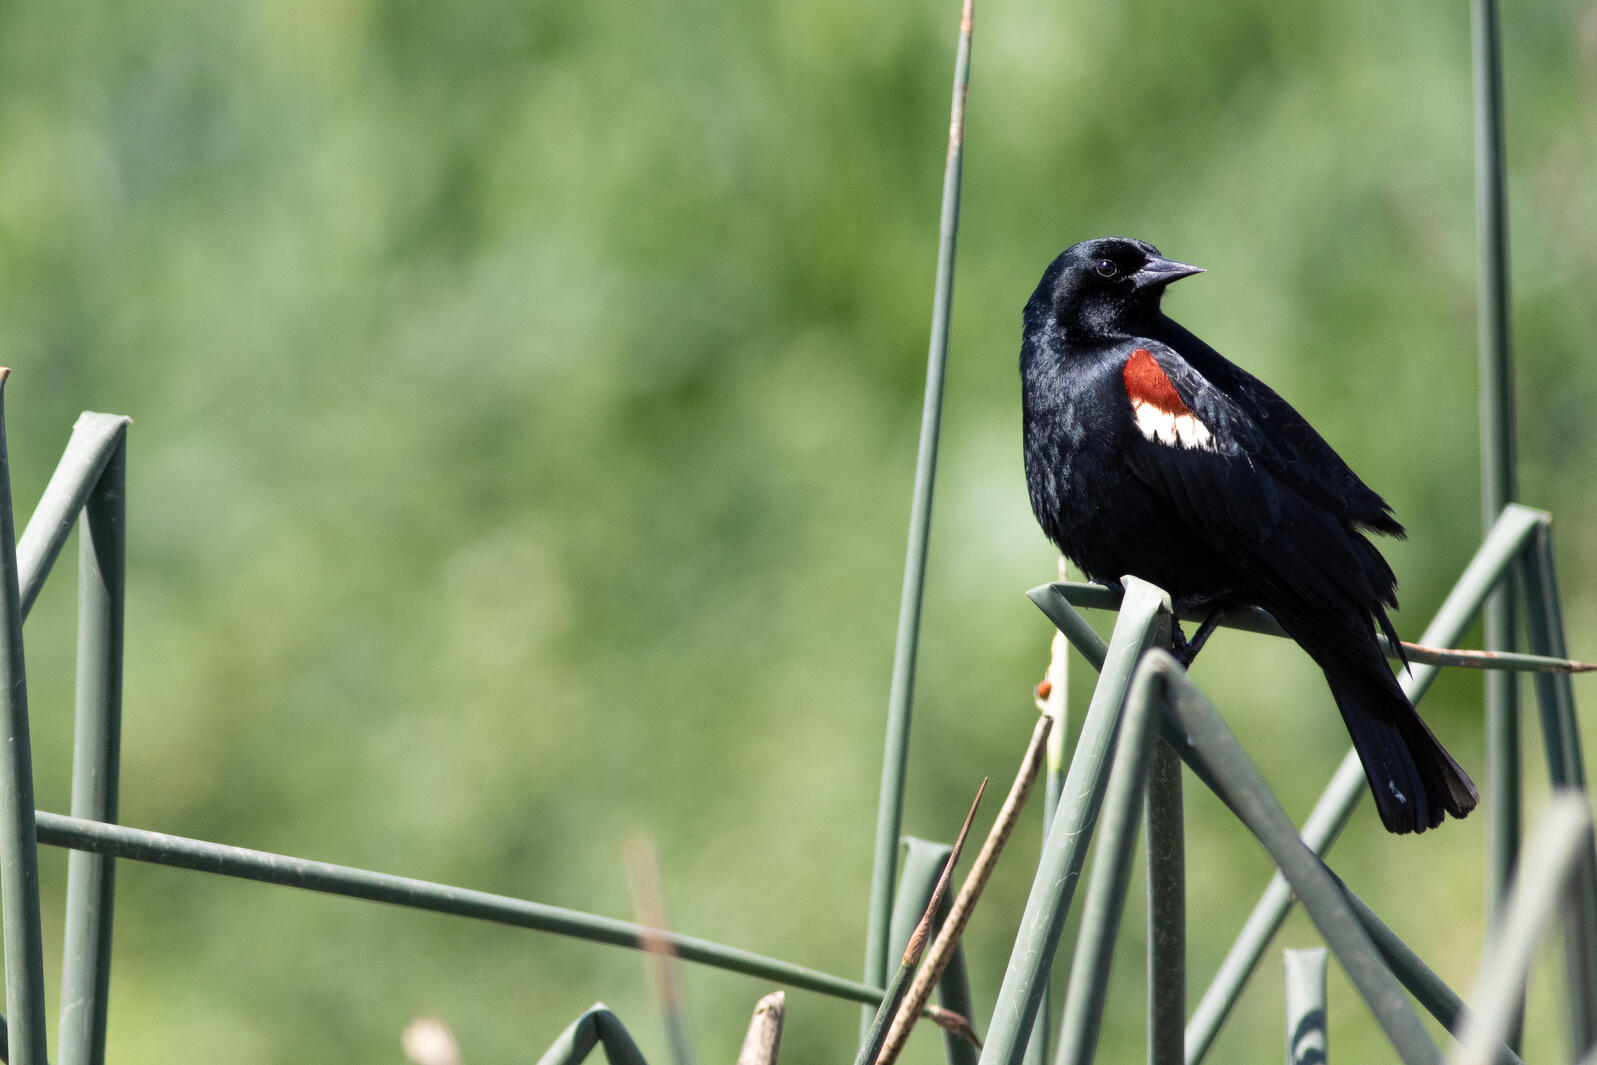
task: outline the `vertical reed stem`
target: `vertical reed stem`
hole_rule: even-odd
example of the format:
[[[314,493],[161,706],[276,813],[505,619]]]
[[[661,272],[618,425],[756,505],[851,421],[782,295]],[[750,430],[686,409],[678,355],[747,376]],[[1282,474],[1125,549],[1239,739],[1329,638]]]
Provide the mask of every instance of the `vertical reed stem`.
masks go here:
[[[1497,0],[1471,0],[1478,236],[1480,253],[1479,330],[1483,526],[1489,530],[1517,493],[1504,150],[1502,69]],[[1502,914],[1520,843],[1521,809],[1518,685],[1513,673],[1493,673],[1486,678],[1486,714],[1488,818],[1487,896],[1489,929],[1495,929]],[[1485,645],[1488,650],[1513,651],[1515,635],[1514,584],[1512,575],[1486,604]],[[1518,1048],[1518,1021],[1514,1022],[1509,1042]]]
[[[9,1059],[15,1065],[48,1065],[34,795],[22,627],[23,620],[3,408],[3,384],[10,370],[0,370],[0,621],[5,631],[0,643],[0,915],[3,919]]]
[[[946,159],[938,261],[922,422],[893,669],[876,833],[864,971],[866,984],[882,987],[888,972],[888,942],[902,813],[915,670],[947,354],[962,171],[965,107],[971,53],[973,0],[964,0],[956,58],[948,150]],[[869,1027],[874,1012],[867,1008],[863,1013],[862,1032]]]

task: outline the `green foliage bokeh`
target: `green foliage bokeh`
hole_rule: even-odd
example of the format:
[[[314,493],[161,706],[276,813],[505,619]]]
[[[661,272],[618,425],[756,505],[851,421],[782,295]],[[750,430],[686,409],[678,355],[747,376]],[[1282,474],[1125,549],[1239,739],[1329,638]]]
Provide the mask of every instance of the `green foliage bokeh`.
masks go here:
[[[859,973],[882,732],[920,406],[956,12],[952,5],[618,3],[332,0],[22,3],[0,7],[0,338],[18,511],[29,512],[79,409],[131,414],[124,816],[127,823],[629,916],[619,845],[630,832],[655,835],[675,928],[847,975]],[[1018,2],[978,10],[958,280],[905,830],[946,838],[983,774],[1007,782],[1028,733],[1050,630],[1020,593],[1055,567],[1027,509],[1017,433],[1018,310],[1052,254],[1083,236],[1129,232],[1211,272],[1172,291],[1171,312],[1294,400],[1398,511],[1413,538],[1386,546],[1403,583],[1402,634],[1415,638],[1479,538],[1469,21],[1462,6]],[[609,1002],[658,1064],[667,1056],[640,956],[622,951],[123,862],[120,868],[110,1037],[115,1060],[399,1061],[398,1031],[424,1011],[446,1017],[473,1063],[530,1059],[593,1000]],[[1597,228],[1597,8],[1561,0],[1504,14],[1524,501],[1554,510],[1574,653],[1596,657],[1597,495],[1585,473],[1594,449]],[[1456,988],[1467,988],[1481,945],[1481,816],[1415,841],[1386,838],[1364,810],[1337,850],[1337,868]],[[1195,672],[1300,818],[1347,745],[1323,683],[1292,647],[1235,634],[1216,639]],[[1189,788],[1195,995],[1269,872],[1258,849]],[[73,596],[63,567],[27,630],[41,806],[66,809]],[[979,1011],[990,1009],[1029,882],[1034,816],[972,925],[968,948]],[[703,1060],[730,1060],[763,984],[694,968],[685,980]],[[783,1060],[846,1060],[857,1030],[854,1006],[791,994]],[[1215,1060],[1260,1060],[1280,1054],[1279,969],[1269,960]],[[1479,679],[1448,675],[1426,714],[1480,780]],[[1131,908],[1103,1060],[1140,1055],[1139,919]],[[1344,984],[1333,986],[1333,1043],[1352,1060],[1384,1060],[1378,1036]],[[49,942],[59,942],[62,857],[44,855]],[[1538,1012],[1531,1045],[1562,1045]],[[920,1035],[911,1055],[936,1061],[938,1041]]]

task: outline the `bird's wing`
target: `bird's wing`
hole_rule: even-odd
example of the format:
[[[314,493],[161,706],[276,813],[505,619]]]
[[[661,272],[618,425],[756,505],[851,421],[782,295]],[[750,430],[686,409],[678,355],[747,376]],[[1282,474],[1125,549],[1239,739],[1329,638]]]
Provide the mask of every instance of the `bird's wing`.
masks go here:
[[[1251,417],[1171,350],[1155,344],[1134,348],[1124,363],[1120,377],[1134,430],[1126,456],[1136,475],[1167,498],[1194,526],[1215,537],[1242,537],[1253,544],[1264,541],[1283,519],[1276,472],[1283,468],[1279,455]]]
[[[1230,361],[1172,319],[1164,317],[1154,334],[1244,409],[1259,426],[1270,433],[1276,449],[1306,494],[1365,528],[1402,538],[1405,534],[1385,500],[1361,480],[1350,467],[1294,407],[1262,381]]]
[[[1238,569],[1260,594],[1288,609],[1332,610],[1347,617],[1351,610],[1366,616],[1384,596],[1373,583],[1362,551],[1374,551],[1339,515],[1312,501],[1312,493],[1305,493],[1293,465],[1250,414],[1173,351],[1156,342],[1135,348],[1126,359],[1121,376],[1134,430],[1127,435],[1126,460],[1137,477],[1165,500],[1203,543]]]

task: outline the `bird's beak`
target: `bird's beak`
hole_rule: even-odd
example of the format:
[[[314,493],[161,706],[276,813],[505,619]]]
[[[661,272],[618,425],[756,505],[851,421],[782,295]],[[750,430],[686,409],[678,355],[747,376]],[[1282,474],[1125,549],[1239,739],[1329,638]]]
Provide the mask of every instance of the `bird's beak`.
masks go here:
[[[1164,285],[1185,277],[1204,272],[1204,268],[1156,256],[1152,256],[1143,267],[1131,276],[1134,287],[1138,289],[1155,285]]]

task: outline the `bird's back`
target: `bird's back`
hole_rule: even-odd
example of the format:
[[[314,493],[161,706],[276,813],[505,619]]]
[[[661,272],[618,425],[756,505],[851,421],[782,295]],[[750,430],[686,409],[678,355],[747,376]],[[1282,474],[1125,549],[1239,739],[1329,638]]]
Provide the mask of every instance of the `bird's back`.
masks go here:
[[[1264,382],[1219,354],[1204,341],[1167,316],[1161,315],[1152,337],[1171,347],[1217,388],[1232,398],[1267,432],[1293,474],[1317,502],[1360,527],[1402,538],[1404,530],[1383,498],[1362,481],[1352,469],[1297,410]]]

